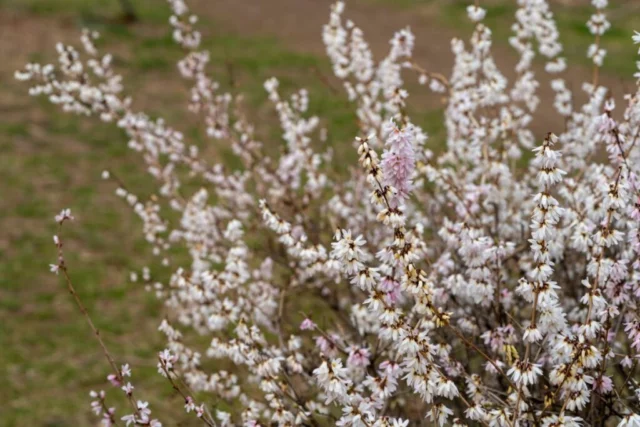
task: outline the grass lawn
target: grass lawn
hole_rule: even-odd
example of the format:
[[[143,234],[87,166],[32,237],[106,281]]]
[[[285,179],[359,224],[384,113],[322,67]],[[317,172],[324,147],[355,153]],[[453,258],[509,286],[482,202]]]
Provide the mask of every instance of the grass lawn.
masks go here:
[[[135,1],[141,23],[127,26],[116,19],[119,4],[114,0],[0,0],[0,112],[0,183],[0,305],[0,377],[5,379],[0,391],[0,426],[74,426],[98,424],[89,407],[88,390],[104,388],[109,367],[60,279],[47,270],[57,255],[51,237],[57,231],[52,217],[62,208],[70,207],[77,219],[63,230],[66,254],[73,282],[117,361],[133,366],[133,382],[139,397],[150,401],[155,414],[167,425],[189,425],[193,418],[182,413],[182,403],[156,371],[153,354],[162,349],[163,340],[156,328],[163,314],[161,305],[138,284],[128,282],[129,272],[150,265],[153,271],[166,272],[151,255],[141,233],[140,221],[114,193],[114,185],[99,178],[103,169],[112,169],[141,197],[149,196],[155,190],[137,154],[127,148],[124,132],[93,119],[66,115],[42,99],[27,98],[26,86],[13,80],[13,71],[29,61],[53,62],[55,41],[75,42],[82,26],[102,31],[101,50],[114,52],[116,69],[124,73],[126,92],[134,97],[134,106],[154,116],[161,116],[207,150],[213,158],[231,164],[235,161],[227,146],[211,146],[198,123],[185,109],[189,87],[180,79],[174,65],[182,53],[173,43],[167,23],[169,8],[159,0]],[[330,66],[324,57],[300,53],[273,38],[257,36],[247,37],[224,30],[223,24],[208,16],[200,20],[206,30],[204,46],[211,51],[212,72],[227,87],[231,81],[243,92],[262,139],[276,150],[281,140],[278,130],[264,126],[274,116],[261,83],[269,77],[278,76],[283,94],[304,86],[310,91],[310,110],[324,119],[332,145],[353,160],[351,142],[357,131],[353,112],[323,84],[312,69],[329,76]],[[635,50],[629,42],[610,52],[608,70],[627,74]],[[587,37],[577,24],[587,19],[582,12],[562,18],[573,29],[565,40],[578,51],[587,49]],[[422,111],[416,107],[417,119],[432,135],[432,145],[442,144],[443,132],[436,110]],[[449,26],[463,26],[464,13],[458,5],[450,5],[440,11]],[[611,41],[627,41],[628,29],[638,18],[622,15],[625,25],[611,34]],[[512,16],[510,9],[491,6],[489,19],[494,25]],[[112,402],[124,411],[120,392]],[[401,0],[404,7],[418,7],[408,0]]]
[[[114,193],[114,184],[100,180],[101,170],[111,169],[143,198],[155,190],[136,153],[126,147],[125,134],[118,129],[91,119],[64,114],[44,100],[25,97],[27,87],[12,80],[13,71],[31,60],[54,62],[54,39],[43,45],[29,46],[33,49],[1,66],[0,108],[9,111],[0,123],[0,180],[4,183],[0,205],[0,323],[0,364],[5,384],[0,390],[0,426],[51,426],[93,425],[97,423],[89,408],[89,390],[103,388],[110,368],[67,292],[61,279],[48,272],[48,265],[57,257],[51,236],[57,232],[53,217],[61,208],[70,207],[77,220],[63,229],[67,261],[76,287],[118,363],[131,363],[138,396],[149,400],[154,412],[166,425],[187,425],[194,419],[183,414],[181,400],[156,372],[154,354],[162,348],[163,339],[155,329],[162,317],[162,306],[141,285],[128,282],[129,272],[150,264],[155,271],[166,272],[152,256],[142,237],[140,221]],[[103,32],[99,48],[115,52],[116,69],[125,73],[126,92],[134,96],[134,105],[154,116],[162,116],[203,147],[211,143],[185,108],[189,86],[180,80],[174,64],[182,52],[173,44],[167,22],[168,7],[153,7],[150,0],[137,5],[142,22],[129,27],[112,19],[118,11],[113,2],[98,2],[95,8],[80,0],[29,0],[18,2],[0,2],[0,13],[8,12],[15,21],[28,21],[32,30],[46,32],[48,23],[61,22],[53,34],[71,42],[85,25]],[[259,122],[276,115],[270,110],[261,82],[274,75],[280,77],[283,94],[304,85],[311,92],[311,110],[327,119],[333,140],[350,142],[356,131],[354,118],[341,99],[336,100],[310,70],[317,68],[328,74],[328,63],[322,58],[291,52],[270,38],[248,38],[215,30],[209,33],[203,46],[212,51],[212,71],[228,84],[230,63],[235,83],[245,94],[261,135],[275,145],[281,140],[277,130],[261,126]],[[234,160],[229,148],[218,145],[207,152],[228,164]],[[125,410],[119,391],[112,402]],[[204,19],[203,28],[219,28]]]

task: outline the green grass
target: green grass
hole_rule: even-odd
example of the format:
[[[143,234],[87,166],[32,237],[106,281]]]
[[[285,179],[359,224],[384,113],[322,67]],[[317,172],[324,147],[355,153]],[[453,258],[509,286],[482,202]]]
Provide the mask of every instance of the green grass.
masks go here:
[[[65,114],[43,99],[26,98],[26,86],[12,82],[9,77],[0,84],[12,112],[0,125],[0,181],[7,184],[0,199],[0,318],[0,376],[6,380],[0,391],[2,406],[0,426],[62,426],[95,425],[95,417],[90,413],[88,391],[108,387],[104,382],[110,368],[60,278],[48,272],[48,265],[57,259],[51,236],[58,232],[52,218],[61,208],[70,207],[77,219],[63,229],[66,257],[74,284],[118,363],[130,362],[134,370],[133,380],[139,397],[149,402],[165,425],[188,425],[192,418],[182,414],[182,404],[156,371],[153,354],[162,349],[163,340],[156,329],[163,312],[159,303],[138,284],[128,283],[128,272],[150,264],[163,280],[169,275],[152,256],[142,236],[140,220],[114,193],[114,184],[100,180],[101,170],[112,169],[131,189],[144,198],[156,190],[138,155],[126,147],[126,137],[120,129],[93,119]],[[155,117],[164,117],[202,148],[212,148],[197,121],[184,109],[188,98],[188,85],[180,80],[174,63],[181,57],[165,24],[169,13],[165,6],[155,8],[156,0],[135,2],[144,24],[126,26],[114,19],[120,13],[116,0],[0,0],[0,13],[7,10],[27,20],[64,19],[69,22],[66,37],[74,37],[84,25],[102,32],[99,47],[104,51],[115,51],[114,67],[125,74],[125,90],[134,97],[134,105]],[[344,98],[334,96],[314,73],[332,74],[326,58],[293,52],[274,39],[265,37],[244,37],[224,32],[213,22],[201,20],[202,27],[208,29],[203,47],[211,50],[211,70],[228,90],[233,79],[236,90],[245,94],[249,115],[254,119],[259,137],[276,153],[282,143],[280,129],[265,125],[276,117],[263,88],[264,80],[277,75],[283,96],[305,86],[310,94],[310,112],[321,117],[340,169],[357,158],[351,142],[357,133],[355,114]],[[437,112],[414,109],[419,123],[432,133],[436,146],[444,136]],[[14,69],[29,61],[54,61],[53,39],[44,51],[26,51]],[[233,168],[240,164],[228,147],[214,146],[211,156]],[[118,405],[120,417],[126,407],[118,390],[111,393],[110,404]],[[0,64],[0,75],[11,76],[12,70]]]
[[[45,17],[66,15],[87,23],[96,23],[106,19],[117,20],[123,12],[118,0],[0,0],[0,8],[8,9],[32,15]],[[132,2],[136,13],[146,22],[157,24],[165,24],[168,14],[168,5],[164,2],[159,2],[152,0],[137,0]],[[112,28],[116,30],[126,30],[122,28]]]
[[[153,183],[144,172],[141,159],[127,147],[123,131],[92,119],[65,114],[43,100],[25,98],[26,86],[7,81],[0,86],[21,102],[21,110],[0,124],[0,180],[7,184],[0,203],[0,225],[5,231],[0,239],[0,374],[6,380],[0,392],[3,407],[0,426],[42,425],[47,426],[95,425],[89,406],[88,390],[104,388],[109,368],[87,326],[64,287],[64,281],[48,272],[48,264],[55,262],[56,253],[51,236],[58,232],[52,218],[62,207],[70,207],[78,219],[62,229],[70,272],[73,282],[117,361],[133,365],[136,389],[141,399],[148,400],[166,425],[186,424],[181,402],[156,372],[154,353],[162,349],[162,336],[155,330],[162,316],[162,306],[139,286],[128,282],[128,272],[149,265],[158,267],[141,235],[140,221],[113,193],[115,186],[100,179],[102,169],[111,169],[139,194],[145,196],[154,192]],[[152,2],[144,1],[137,6],[145,24],[130,28],[108,18],[118,14],[116,1],[54,0],[1,1],[0,9],[36,18],[74,17],[70,33],[78,33],[82,25],[98,29],[104,34],[98,46],[105,51],[116,49],[115,66],[125,74],[126,89],[151,116],[164,116],[203,148],[212,143],[185,110],[189,86],[180,82],[174,63],[181,56],[164,24],[168,15],[167,9],[147,7]],[[215,31],[207,37],[205,47],[211,50],[212,70],[228,88],[230,63],[238,89],[247,95],[247,104],[254,118],[275,117],[261,84],[272,75],[280,76],[283,95],[302,86],[309,88],[312,112],[323,117],[330,130],[332,144],[350,147],[356,129],[353,112],[331,94],[309,70],[317,68],[328,74],[330,70],[325,59],[291,52],[271,38],[245,38]],[[258,122],[258,133],[271,146],[281,144],[280,133]],[[54,60],[52,49],[42,52],[26,52],[22,62]],[[216,147],[215,152],[227,165],[237,161],[226,147]],[[116,390],[110,399],[122,412],[127,407]],[[0,70],[7,76],[14,70]],[[165,83],[170,89],[158,91]]]
[[[0,94],[10,100],[1,104],[9,112],[0,124],[0,182],[6,183],[0,201],[0,350],[0,377],[5,380],[0,392],[0,426],[61,426],[96,425],[89,408],[88,390],[104,388],[109,367],[60,279],[48,272],[48,265],[57,259],[51,236],[57,232],[53,217],[63,207],[70,207],[78,219],[63,230],[66,254],[73,281],[116,360],[133,365],[136,391],[142,399],[148,400],[165,425],[189,425],[180,401],[156,372],[153,354],[162,348],[163,339],[156,330],[163,309],[154,297],[127,279],[129,271],[148,265],[168,277],[149,252],[141,234],[140,220],[113,193],[114,185],[99,179],[102,169],[111,169],[143,198],[155,190],[138,155],[127,148],[124,132],[95,120],[64,114],[44,100],[26,99],[26,87],[10,80],[14,65],[0,64]],[[99,46],[105,51],[115,50],[115,68],[125,73],[125,90],[134,97],[134,105],[155,117],[165,117],[189,138],[232,169],[240,166],[228,147],[212,145],[197,122],[184,108],[188,99],[188,85],[180,81],[174,64],[182,55],[174,45],[167,27],[168,7],[157,0],[134,1],[143,24],[128,26],[117,21],[120,12],[117,0],[0,0],[0,14],[7,11],[43,25],[57,19],[67,23],[65,36],[74,37],[84,25],[103,33]],[[276,117],[263,88],[263,81],[277,75],[283,96],[303,86],[310,91],[310,113],[319,115],[330,132],[328,142],[336,151],[336,167],[342,170],[357,157],[351,144],[357,132],[354,112],[341,97],[333,96],[312,70],[331,75],[326,58],[294,52],[269,37],[244,37],[222,31],[217,23],[203,19],[200,25],[208,30],[203,46],[211,51],[211,70],[226,89],[232,87],[245,94],[250,116],[256,123],[258,135],[274,153],[282,142],[279,129],[265,125]],[[604,70],[619,75],[629,75],[636,53],[630,41],[632,28],[640,28],[639,17],[617,13],[619,19],[602,42],[610,51]],[[584,27],[589,8],[556,9],[569,59],[581,62],[591,38]],[[430,149],[441,147],[445,136],[438,110],[425,111],[414,105],[409,110],[417,123],[430,133]],[[490,5],[487,20],[497,39],[506,39],[514,8],[497,4]],[[465,12],[466,3],[448,3],[437,11],[447,25],[472,31]],[[30,61],[52,61],[55,57],[52,39],[46,50],[25,51],[15,67]],[[393,6],[409,8],[429,4],[433,0],[393,0]],[[125,410],[120,393],[110,402]]]

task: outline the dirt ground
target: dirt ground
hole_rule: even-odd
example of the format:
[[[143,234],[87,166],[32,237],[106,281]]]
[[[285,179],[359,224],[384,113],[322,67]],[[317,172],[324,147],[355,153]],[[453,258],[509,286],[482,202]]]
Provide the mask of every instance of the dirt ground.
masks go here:
[[[468,38],[472,27],[453,29],[438,21],[438,8],[444,3],[437,1],[409,8],[395,7],[393,1],[350,0],[346,2],[347,6],[344,16],[361,28],[378,59],[387,52],[389,40],[397,29],[409,27],[417,37],[414,55],[417,62],[427,70],[449,75],[453,63],[450,42],[453,38]],[[199,0],[193,6],[199,13],[211,16],[231,30],[258,35],[267,35],[275,37],[294,50],[325,55],[321,37],[322,26],[326,23],[332,0],[222,0],[214,2]],[[554,93],[549,86],[540,85],[539,94],[541,102],[534,120],[534,131],[539,134],[562,129],[563,122],[552,107]],[[493,51],[497,64],[509,79],[514,77],[512,70],[517,60],[514,50],[508,45],[506,40],[494,40]],[[592,69],[569,63],[569,72],[563,75],[574,88],[578,88],[581,82],[592,82]],[[601,74],[600,83],[610,88],[617,99],[621,99],[629,85],[619,77]],[[411,103],[428,109],[438,105],[438,100],[424,91],[410,92]],[[542,64],[537,64],[534,69],[537,76],[545,73]],[[584,101],[584,97],[576,89],[578,101]],[[503,24],[510,27],[512,19]]]
[[[325,56],[321,37],[322,26],[326,23],[332,0],[218,0],[213,2],[208,0],[194,0],[189,3],[198,15],[211,18],[226,30],[249,36],[266,36],[273,37],[295,51]],[[443,3],[437,1],[409,8],[394,6],[394,1],[349,0],[345,15],[364,30],[366,38],[379,59],[387,50],[389,40],[395,31],[408,26],[416,35],[415,59],[426,69],[448,75],[453,62],[449,41],[455,37],[465,38],[470,34],[471,24],[467,28],[453,29],[438,21],[438,9]],[[70,20],[0,14],[0,76],[5,82],[11,79],[14,70],[25,62],[29,53],[50,51],[53,40],[72,40],[78,31]],[[544,108],[552,104],[553,94],[549,87],[542,85],[539,92],[542,102],[536,116],[536,131],[545,132],[563,125],[552,108]],[[493,51],[498,64],[508,77],[514,77],[509,73],[517,59],[513,51],[504,40],[494,42]],[[571,63],[567,80],[576,88],[582,81],[592,81],[592,69]],[[612,89],[614,96],[620,98],[624,92],[625,84],[619,77],[601,74],[600,82]],[[412,103],[429,109],[437,106],[439,101],[422,90],[411,94]],[[3,96],[0,100],[0,110],[13,112],[17,100]],[[537,75],[545,73],[540,63],[533,68]],[[578,92],[578,100],[583,99]]]

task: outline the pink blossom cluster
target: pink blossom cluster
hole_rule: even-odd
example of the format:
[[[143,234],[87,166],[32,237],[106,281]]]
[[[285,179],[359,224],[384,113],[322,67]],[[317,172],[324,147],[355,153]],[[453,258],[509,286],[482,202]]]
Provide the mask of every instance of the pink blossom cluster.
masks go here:
[[[383,152],[381,166],[385,184],[393,188],[393,195],[390,203],[395,207],[404,199],[408,197],[412,186],[412,180],[415,169],[416,158],[414,148],[413,137],[410,126],[401,130],[392,125],[387,127],[388,139],[386,143],[388,149]]]
[[[201,120],[212,142],[230,147],[243,166],[233,171],[201,154],[201,148],[165,121],[134,110],[108,55],[101,55],[94,44],[97,33],[85,31],[80,48],[58,44],[58,65],[29,64],[15,76],[31,83],[30,94],[43,95],[69,113],[95,116],[122,129],[157,185],[157,192],[145,201],[110,171],[103,174],[140,219],[151,250],[173,273],[166,277],[146,267],[131,275],[164,302],[166,309],[159,327],[167,345],[152,363],[183,402],[176,405],[207,426],[334,425],[344,426],[483,425],[492,427],[605,425],[640,426],[640,147],[640,85],[616,101],[600,82],[599,71],[606,54],[600,38],[610,26],[605,13],[608,0],[593,0],[594,13],[587,24],[595,39],[587,54],[593,63],[593,79],[579,87],[582,96],[574,96],[563,74],[567,65],[551,8],[546,0],[519,0],[510,43],[519,57],[514,73],[502,72],[492,57],[492,31],[483,23],[486,13],[479,1],[466,8],[474,30],[469,42],[453,39],[454,67],[449,77],[423,68],[411,56],[417,41],[408,28],[393,36],[387,55],[376,61],[361,29],[344,17],[345,3],[335,2],[322,35],[333,70],[357,116],[360,134],[351,148],[359,163],[337,172],[332,150],[339,144],[322,118],[311,115],[307,90],[284,95],[274,77],[263,84],[277,116],[281,141],[259,141],[239,94],[228,92],[208,74],[210,55],[201,48],[197,20],[183,0],[170,0],[174,41],[186,52],[177,70],[192,87],[187,109]],[[59,259],[50,269],[61,275],[96,335],[113,370],[106,381],[128,397],[130,408],[111,408],[107,392],[92,392],[91,407],[104,424],[161,426],[130,381],[131,368],[114,363],[73,286],[73,267],[65,264],[60,237],[54,237]],[[447,103],[441,120],[447,136],[443,147],[435,147],[408,113],[405,79],[414,77]],[[565,124],[544,123],[546,134],[537,136],[534,129],[540,87],[549,86],[555,95],[551,105]],[[536,76],[532,67],[537,54],[545,59],[545,73]],[[65,209],[54,219],[61,225],[74,217]],[[187,266],[172,257],[181,250],[190,257]]]

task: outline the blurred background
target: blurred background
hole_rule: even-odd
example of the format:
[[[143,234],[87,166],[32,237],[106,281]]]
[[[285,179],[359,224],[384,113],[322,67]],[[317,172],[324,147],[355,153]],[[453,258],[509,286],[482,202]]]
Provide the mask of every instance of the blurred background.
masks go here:
[[[65,206],[72,209],[77,221],[65,230],[67,258],[76,287],[117,361],[131,363],[137,395],[149,400],[155,414],[167,425],[191,425],[193,418],[182,414],[182,403],[155,370],[155,354],[164,343],[156,329],[163,312],[161,306],[143,285],[129,281],[129,273],[146,265],[157,266],[143,240],[139,220],[114,193],[114,184],[100,180],[101,170],[111,169],[142,197],[155,191],[136,154],[127,148],[124,134],[116,128],[91,119],[63,114],[44,99],[27,97],[27,85],[14,80],[13,73],[29,61],[55,62],[55,42],[77,43],[81,29],[87,27],[103,33],[97,47],[115,55],[115,69],[124,75],[125,92],[133,96],[135,109],[163,118],[203,146],[208,143],[201,128],[185,109],[189,87],[178,75],[175,64],[182,54],[172,41],[168,23],[169,9],[164,0],[0,0],[0,383],[0,426],[85,426],[99,423],[90,412],[88,391],[104,388],[108,365],[60,280],[47,270],[56,255],[51,236],[56,232],[53,216]],[[283,92],[306,86],[311,96],[310,111],[324,118],[334,144],[349,144],[358,131],[353,116],[333,79],[321,40],[321,30],[328,17],[330,0],[187,0],[199,17],[205,47],[211,51],[211,70],[225,88],[246,93],[246,104],[264,141],[277,147],[281,140],[278,130],[264,124],[274,116],[261,85],[268,77],[278,76]],[[348,0],[346,15],[362,28],[379,59],[394,31],[409,25],[417,37],[415,60],[426,69],[449,75],[452,60],[449,41],[453,36],[468,38],[473,28],[465,13],[467,2],[448,0]],[[607,13],[614,27],[603,37],[603,46],[608,49],[602,80],[619,93],[632,86],[637,50],[630,41],[634,29],[640,30],[640,1],[617,0]],[[588,0],[552,2],[571,69],[569,81],[574,88],[591,79],[591,69],[585,55],[592,38],[585,25],[591,11]],[[409,79],[411,113],[431,134],[431,147],[437,150],[445,141],[440,118],[442,101]],[[480,0],[488,12],[486,22],[494,32],[494,49],[500,65],[515,62],[508,40],[516,1]],[[552,130],[556,120],[547,91],[542,93],[540,133]],[[228,147],[216,147],[210,155],[230,164],[236,162]]]

